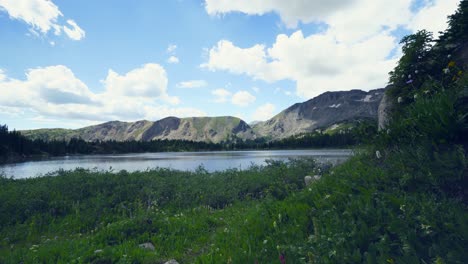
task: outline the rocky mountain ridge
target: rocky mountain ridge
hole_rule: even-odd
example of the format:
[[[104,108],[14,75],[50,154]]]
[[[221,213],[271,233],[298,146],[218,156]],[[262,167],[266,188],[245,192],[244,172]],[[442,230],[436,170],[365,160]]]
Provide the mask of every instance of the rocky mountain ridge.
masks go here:
[[[32,139],[55,140],[69,140],[73,138],[80,138],[87,141],[99,140],[104,141],[110,140],[123,141],[133,140],[142,141],[148,141],[162,139],[200,141],[218,143],[223,141],[244,140],[252,140],[262,137],[272,140],[285,138],[297,134],[311,132],[317,129],[330,128],[337,124],[364,119],[377,120],[378,107],[384,93],[384,89],[376,89],[368,92],[357,90],[324,93],[303,103],[296,103],[272,118],[264,122],[257,122],[251,125],[240,119],[232,116],[212,117],[191,117],[187,118],[167,117],[154,122],[145,120],[130,122],[112,121],[97,125],[74,130],[68,129],[42,129],[20,131],[24,135]]]
[[[310,132],[319,129],[327,128],[339,123],[355,121],[361,119],[372,119],[377,120],[378,108],[384,94],[384,89],[376,89],[368,92],[357,90],[334,92],[327,92],[320,95],[305,102],[295,104],[280,113],[267,121],[258,123],[253,126],[254,131],[260,136],[275,139],[279,139],[284,138],[298,134]]]

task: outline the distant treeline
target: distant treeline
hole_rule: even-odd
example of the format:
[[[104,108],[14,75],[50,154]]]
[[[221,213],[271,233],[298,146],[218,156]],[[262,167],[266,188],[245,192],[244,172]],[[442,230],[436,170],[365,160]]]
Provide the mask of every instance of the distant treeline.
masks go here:
[[[7,125],[0,125],[0,162],[11,161],[15,161],[36,156],[58,156],[74,154],[110,154],[125,153],[195,151],[239,150],[254,149],[288,149],[311,148],[340,147],[348,147],[363,143],[376,133],[376,126],[372,123],[368,122],[364,122],[351,129],[346,129],[332,133],[316,132],[298,135],[280,140],[272,141],[262,138],[254,140],[243,141],[239,139],[235,139],[229,142],[212,143],[183,140],[123,141],[96,141],[88,142],[82,139],[74,138],[68,141],[64,140],[57,140],[47,141],[40,139],[32,140],[24,136],[19,131],[9,131]]]

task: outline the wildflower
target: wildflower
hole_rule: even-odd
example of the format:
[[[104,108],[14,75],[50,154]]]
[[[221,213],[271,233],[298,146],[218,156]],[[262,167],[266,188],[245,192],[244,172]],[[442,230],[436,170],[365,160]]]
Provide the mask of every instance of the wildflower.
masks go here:
[[[444,74],[449,74],[450,72],[451,71],[447,68],[444,68],[443,71]]]
[[[331,198],[330,197],[330,195],[328,193],[326,196],[325,194],[325,199]]]
[[[404,212],[405,212],[405,207],[407,206],[403,204],[403,205],[400,206],[400,210]]]
[[[407,81],[406,84],[410,84],[414,81],[411,79]]]
[[[268,240],[264,240],[263,243],[263,244],[267,244],[268,242]]]
[[[382,156],[379,150],[378,151],[377,149],[376,154],[377,159],[383,158],[382,157]]]
[[[226,233],[230,232],[229,231],[227,227],[224,229],[225,234]]]
[[[409,79],[412,77],[410,73],[408,76],[408,80]]]
[[[448,67],[453,67],[457,64],[453,61],[450,61],[448,64]]]
[[[448,58],[450,59],[451,58],[451,54],[448,54],[447,57]]]
[[[402,97],[398,97],[397,100],[398,103],[402,103],[403,102],[403,98]]]
[[[273,227],[276,228],[277,228],[277,222],[275,220],[273,223]]]
[[[429,90],[425,90],[424,93],[424,94],[428,94],[429,92]]]
[[[415,74],[418,74],[419,71],[417,70],[415,70]]]
[[[458,70],[460,71],[456,74],[459,76],[460,76],[464,73],[463,72],[462,70]]]
[[[389,134],[390,134],[391,130],[389,129],[387,129],[386,133]]]
[[[415,100],[416,98],[417,100],[418,95],[416,94],[413,96]]]

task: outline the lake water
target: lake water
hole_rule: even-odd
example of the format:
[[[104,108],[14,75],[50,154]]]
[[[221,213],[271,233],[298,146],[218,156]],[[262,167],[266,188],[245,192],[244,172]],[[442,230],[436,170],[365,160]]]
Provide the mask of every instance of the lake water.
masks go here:
[[[126,170],[130,172],[149,169],[158,167],[175,169],[180,170],[193,170],[202,165],[209,172],[231,168],[245,169],[253,164],[260,165],[264,165],[266,159],[281,160],[286,160],[290,158],[307,157],[311,157],[316,159],[320,162],[329,162],[334,164],[342,162],[352,155],[352,151],[341,149],[322,149],[320,150],[286,150],[252,151],[226,151],[204,152],[175,152],[153,153],[130,154],[108,155],[95,155],[73,156],[56,157],[44,160],[24,162],[12,164],[8,164],[0,166],[0,172],[8,177],[19,178],[26,178],[39,176],[54,172],[60,169],[68,170],[72,170],[76,168],[82,168],[96,170],[111,170],[115,171]]]

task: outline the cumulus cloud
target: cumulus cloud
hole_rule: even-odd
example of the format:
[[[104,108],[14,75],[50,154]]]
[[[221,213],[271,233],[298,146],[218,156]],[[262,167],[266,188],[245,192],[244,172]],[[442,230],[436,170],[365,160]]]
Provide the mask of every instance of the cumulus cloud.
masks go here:
[[[275,42],[270,46],[259,44],[248,47],[240,47],[228,40],[221,40],[208,51],[208,60],[200,66],[211,71],[225,71],[235,74],[242,74],[271,83],[281,80],[293,80],[296,84],[296,94],[304,98],[310,98],[326,91],[357,89],[367,90],[386,86],[388,74],[394,67],[400,54],[394,50],[399,47],[399,39],[393,35],[393,31],[400,28],[407,28],[414,31],[418,29],[440,30],[446,27],[446,16],[454,12],[458,1],[454,0],[443,0],[425,1],[424,6],[415,12],[411,11],[412,0],[394,0],[391,5],[385,0],[362,0],[344,1],[342,5],[332,1],[304,0],[280,1],[273,0],[263,1],[216,1],[206,0],[205,8],[209,14],[236,12],[260,15],[269,12],[277,12],[286,24],[296,21],[301,21],[305,23],[314,21],[326,24],[326,30],[306,37],[300,29],[290,35],[282,34],[278,35]],[[317,4],[322,4],[331,8],[326,12],[316,14],[313,6]]]
[[[440,31],[444,31],[447,27],[447,16],[455,12],[457,8],[460,1],[458,0],[437,0],[428,3],[428,5],[424,7],[413,16],[410,22],[407,27],[414,32],[418,30],[426,29],[427,30],[433,32],[436,37]]]
[[[396,60],[387,58],[397,43],[397,39],[393,37],[387,32],[382,33],[366,40],[355,44],[337,43],[333,35],[321,34],[304,37],[302,31],[297,31],[289,36],[282,34],[278,36],[275,43],[269,48],[259,45],[248,48],[239,48],[229,41],[223,40],[210,50],[208,62],[201,66],[212,71],[223,70],[236,74],[245,74],[257,79],[272,82],[283,80],[292,80],[296,82],[296,91],[298,95],[306,98],[315,96],[326,91],[354,89],[370,89],[380,87],[385,84],[388,72],[394,67]]]
[[[215,97],[214,101],[217,103],[224,103],[228,101],[230,96],[232,95],[232,93],[225,89],[221,89],[223,88],[214,90],[211,92]]]
[[[179,63],[179,61],[178,57],[174,56],[170,56],[167,61],[168,63],[175,64]]]
[[[111,70],[103,82],[105,90],[101,93],[96,93],[90,90],[87,85],[74,75],[70,69],[62,65],[31,69],[26,72],[26,78],[22,80],[5,77],[0,78],[0,103],[2,112],[15,112],[28,111],[40,116],[46,116],[50,118],[59,118],[81,120],[88,122],[115,120],[159,119],[171,115],[183,116],[206,115],[203,111],[188,107],[173,107],[164,103],[174,104],[178,102],[178,98],[169,96],[167,92],[167,79],[165,71],[159,64],[146,64],[139,68],[135,69],[123,75],[118,74]]]
[[[269,119],[274,116],[274,114],[276,109],[275,105],[274,105],[270,103],[266,103],[266,104],[259,106],[255,111],[252,116],[252,120],[259,121],[264,121]]]
[[[238,92],[237,92],[233,95],[231,100],[232,104],[243,107],[245,107],[253,103],[256,99],[256,97],[246,91],[240,91]]]
[[[85,35],[85,31],[80,28],[75,21],[69,19],[66,22],[68,26],[63,24],[58,19],[64,16],[57,6],[50,0],[0,0],[0,11],[6,11],[12,19],[20,20],[30,25],[30,31],[36,34],[46,34],[51,31],[53,31],[55,35],[59,35],[63,32],[69,37],[74,40],[81,40]]]
[[[107,78],[102,81],[108,93],[114,95],[118,95],[134,97],[142,97],[159,98],[165,100],[170,103],[177,104],[180,100],[175,97],[170,97],[167,93],[167,87],[168,81],[166,71],[162,66],[152,63],[142,65],[142,67],[130,71],[124,75],[120,75],[111,69],[109,70]]]
[[[191,81],[187,81],[179,82],[177,85],[178,88],[198,88],[205,87],[208,85],[206,81],[204,80],[189,80]]]
[[[255,96],[248,92],[243,90],[235,93],[234,94],[227,90],[222,88],[220,89],[216,89],[210,92],[215,96],[214,102],[219,103],[223,103],[230,102],[235,105],[237,106],[244,107],[249,105],[254,102],[255,102],[256,98]]]
[[[355,0],[329,0],[325,2],[318,0],[291,0],[287,1],[281,0],[239,0],[235,1],[229,0],[205,0],[205,8],[208,14],[213,15],[223,14],[233,12],[240,12],[252,15],[262,15],[271,12],[275,12],[279,14],[283,22],[289,27],[296,27],[298,22],[309,23],[325,18],[337,9],[345,9]]]

